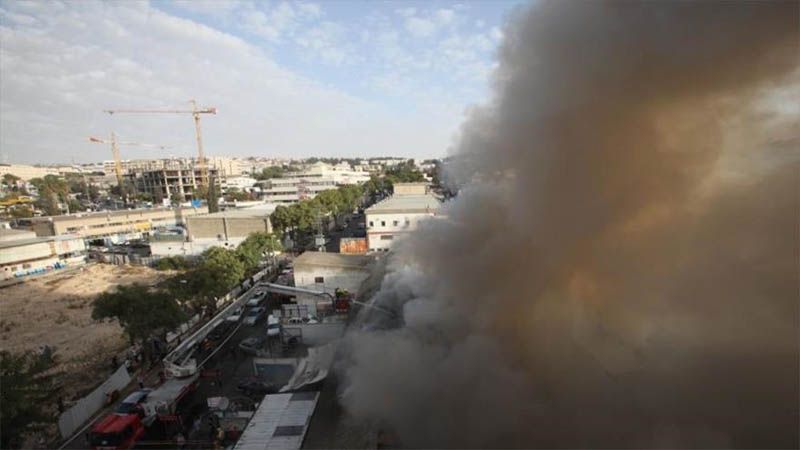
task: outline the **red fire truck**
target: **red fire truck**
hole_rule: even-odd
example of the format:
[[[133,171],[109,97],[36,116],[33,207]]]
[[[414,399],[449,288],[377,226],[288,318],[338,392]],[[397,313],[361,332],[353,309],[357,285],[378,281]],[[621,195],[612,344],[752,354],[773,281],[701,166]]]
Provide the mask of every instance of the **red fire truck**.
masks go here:
[[[124,415],[115,413],[107,416],[94,425],[90,434],[90,444],[93,450],[110,450],[127,449],[132,448],[135,444],[145,433],[145,429],[140,417],[136,414],[128,414]]]

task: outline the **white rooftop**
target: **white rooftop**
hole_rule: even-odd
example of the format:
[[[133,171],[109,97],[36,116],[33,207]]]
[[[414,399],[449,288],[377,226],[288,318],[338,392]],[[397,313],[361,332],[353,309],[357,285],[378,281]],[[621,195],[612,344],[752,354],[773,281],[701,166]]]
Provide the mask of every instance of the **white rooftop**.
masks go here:
[[[319,392],[299,392],[294,393],[266,395],[244,430],[240,438],[234,447],[234,450],[255,450],[278,449],[296,450],[301,448],[306,433],[319,396]]]
[[[366,214],[399,213],[415,213],[436,212],[439,208],[441,203],[435,196],[428,194],[422,195],[408,195],[394,196],[377,203],[366,210]]]

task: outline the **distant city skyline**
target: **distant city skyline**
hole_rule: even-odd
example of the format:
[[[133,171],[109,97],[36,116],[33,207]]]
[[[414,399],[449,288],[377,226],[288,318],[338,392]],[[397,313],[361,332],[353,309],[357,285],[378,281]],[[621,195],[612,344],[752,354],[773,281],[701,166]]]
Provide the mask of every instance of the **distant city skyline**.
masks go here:
[[[324,3],[276,2],[264,3],[203,1],[102,3],[102,2],[34,3],[2,2],[0,10],[0,163],[88,163],[112,158],[107,145],[88,143],[88,135],[107,136],[113,131],[123,140],[168,146],[164,150],[142,147],[121,147],[122,159],[195,156],[194,126],[189,115],[106,115],[103,108],[188,109],[192,97],[201,105],[218,107],[218,115],[202,117],[205,153],[215,156],[300,158],[333,157],[402,156],[422,159],[446,156],[469,106],[486,102],[505,17],[518,1],[466,2],[330,2]]]

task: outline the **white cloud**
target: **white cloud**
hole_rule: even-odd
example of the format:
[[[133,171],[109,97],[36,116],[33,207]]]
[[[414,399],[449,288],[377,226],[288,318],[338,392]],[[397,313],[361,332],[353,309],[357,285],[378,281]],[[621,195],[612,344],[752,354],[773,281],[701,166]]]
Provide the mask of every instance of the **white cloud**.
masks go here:
[[[145,3],[79,3],[49,5],[5,3],[0,6],[4,18],[0,30],[0,147],[10,161],[28,162],[82,161],[108,159],[108,149],[85,141],[89,134],[106,134],[114,130],[127,139],[175,146],[171,153],[189,155],[194,153],[192,120],[185,116],[108,116],[100,111],[107,108],[184,108],[191,97],[219,109],[219,114],[202,119],[207,154],[309,155],[400,154],[421,156],[443,154],[460,119],[458,104],[435,105],[436,99],[413,114],[402,115],[385,104],[368,101],[298,75],[275,63],[263,50],[235,36],[163,12]],[[265,37],[284,39],[296,26],[298,17],[314,13],[313,8],[302,12],[286,2],[267,12],[250,11],[253,21],[249,26],[264,26],[270,22],[276,31],[262,31]],[[321,51],[333,64],[345,61],[348,55],[335,41],[348,34],[334,25],[308,38],[307,45]],[[168,156],[162,152],[123,149],[124,157]]]
[[[405,27],[409,33],[416,37],[426,37],[430,36],[436,32],[437,26],[433,21],[418,17],[408,17],[405,22]]]

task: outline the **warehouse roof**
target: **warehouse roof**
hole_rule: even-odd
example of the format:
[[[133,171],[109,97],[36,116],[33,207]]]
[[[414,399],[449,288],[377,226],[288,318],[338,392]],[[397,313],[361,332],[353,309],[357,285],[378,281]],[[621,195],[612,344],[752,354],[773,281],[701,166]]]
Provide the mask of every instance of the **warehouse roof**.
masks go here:
[[[65,234],[66,235],[38,237],[35,237],[13,240],[0,241],[0,249],[5,249],[30,245],[52,242],[75,240],[82,240],[83,238],[75,235]]]
[[[334,253],[307,251],[297,257],[294,261],[294,265],[295,271],[303,266],[321,266],[345,268],[360,269],[366,269],[369,264],[373,261],[372,257],[361,255],[351,255],[338,253]]]
[[[439,208],[441,203],[435,196],[428,194],[422,195],[411,195],[393,196],[374,205],[366,210],[366,214],[410,213],[435,213]]]
[[[238,441],[234,446],[234,450],[262,450],[278,448],[283,449],[300,449],[313,413],[316,407],[319,396],[319,392],[299,392],[293,393],[266,395],[247,425]]]
[[[36,233],[28,230],[23,230],[4,228],[0,228],[0,242],[17,241],[23,239],[36,238]]]
[[[256,206],[244,208],[230,209],[214,213],[202,215],[192,216],[191,219],[194,220],[207,218],[211,219],[216,218],[266,218],[274,211],[277,206],[276,204],[267,203]]]

